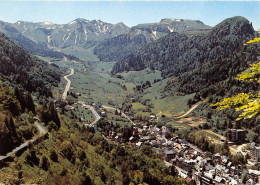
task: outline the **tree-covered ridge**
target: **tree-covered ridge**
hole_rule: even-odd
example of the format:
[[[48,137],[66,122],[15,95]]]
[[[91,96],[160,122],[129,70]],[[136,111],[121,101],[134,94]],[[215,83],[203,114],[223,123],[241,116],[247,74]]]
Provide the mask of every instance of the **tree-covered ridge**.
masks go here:
[[[30,93],[24,93],[17,88],[14,91],[9,88],[9,86],[0,81],[0,155],[5,154],[10,151],[16,146],[17,146],[26,140],[31,139],[34,134],[38,132],[36,128],[35,129],[33,117],[35,112],[35,107]]]
[[[253,37],[255,33],[253,28],[249,21],[244,18],[238,17],[234,17],[226,20],[216,26],[208,33],[197,35],[189,35],[174,33],[169,34],[169,35],[149,44],[141,49],[140,49],[138,53],[129,56],[122,60],[122,63],[118,63],[114,68],[113,73],[132,70],[139,70],[148,67],[158,69],[162,71],[164,76],[178,75],[179,74],[190,70],[200,66],[202,64],[208,62],[216,57],[216,55],[223,57],[227,57],[228,53],[233,52],[241,47],[242,42]]]
[[[140,49],[138,53],[131,55],[115,65],[112,71],[112,75],[118,72],[133,70],[141,70],[148,67],[152,69],[158,69],[162,71],[162,77],[169,77],[178,76],[177,83],[170,85],[178,86],[178,91],[186,94],[196,92],[227,79],[232,80],[233,77],[247,68],[248,63],[253,63],[259,54],[258,49],[254,46],[243,46],[244,42],[255,37],[255,32],[249,21],[241,17],[235,17],[223,21],[207,33],[197,35],[172,33],[169,35],[147,45],[141,49]]]
[[[30,92],[38,92],[42,95],[51,96],[51,89],[53,85],[57,86],[60,80],[61,72],[57,69],[51,66],[50,66],[31,54],[27,51],[21,47],[10,41],[4,34],[0,33],[0,73],[14,84],[19,84],[26,90]]]

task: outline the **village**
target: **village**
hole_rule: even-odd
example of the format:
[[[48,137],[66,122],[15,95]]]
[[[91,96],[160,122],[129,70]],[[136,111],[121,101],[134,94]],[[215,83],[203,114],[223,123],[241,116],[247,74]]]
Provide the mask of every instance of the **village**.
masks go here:
[[[124,136],[124,133],[113,130],[109,130],[108,132],[102,132],[104,137],[114,143],[124,145],[131,145],[140,149],[144,145],[148,145],[152,146],[154,151],[164,162],[171,170],[175,170],[177,174],[185,179],[187,183],[194,184],[208,185],[213,184],[230,184],[234,185],[245,184],[251,185],[256,184],[260,184],[260,171],[254,170],[247,167],[260,163],[260,146],[255,143],[245,143],[245,131],[241,129],[230,129],[227,135],[228,145],[239,145],[243,143],[241,151],[236,152],[235,155],[247,160],[245,166],[233,164],[229,156],[221,155],[217,153],[210,156],[199,148],[201,146],[196,146],[181,138],[173,134],[173,128],[164,126],[160,127],[156,125],[142,124],[136,124],[132,122],[131,134],[127,136],[127,140]],[[98,119],[106,117],[106,112],[109,107],[98,104],[92,104],[97,114],[102,116]],[[86,103],[81,102],[82,107],[87,109],[91,107],[85,104]],[[156,119],[156,115],[151,115],[150,118],[152,120]],[[125,114],[120,114],[121,117],[126,117],[129,119]],[[91,128],[96,126],[90,124]],[[245,182],[245,175],[247,180]],[[115,109],[115,110],[119,112],[119,110]]]

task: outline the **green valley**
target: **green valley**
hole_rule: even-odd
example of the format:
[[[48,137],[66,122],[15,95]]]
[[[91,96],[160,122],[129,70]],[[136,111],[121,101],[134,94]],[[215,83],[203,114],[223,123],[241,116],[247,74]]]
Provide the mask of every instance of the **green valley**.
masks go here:
[[[235,16],[224,20],[212,27],[199,20],[176,18],[163,18],[160,22],[144,23],[129,27],[123,23],[109,23],[98,20],[89,20],[80,18],[64,23],[18,21],[14,23],[0,22],[0,184],[101,185],[134,185],[235,184],[246,184],[251,185],[260,183],[260,116],[259,84],[260,74],[258,61],[260,57],[259,32],[255,31],[251,22],[242,16]],[[93,2],[90,7],[83,6],[86,2],[74,3],[75,8],[82,3],[81,11],[98,12],[96,5],[104,2]],[[110,4],[121,9],[114,1]],[[120,2],[121,6],[127,2]],[[165,15],[163,11],[159,14]]]

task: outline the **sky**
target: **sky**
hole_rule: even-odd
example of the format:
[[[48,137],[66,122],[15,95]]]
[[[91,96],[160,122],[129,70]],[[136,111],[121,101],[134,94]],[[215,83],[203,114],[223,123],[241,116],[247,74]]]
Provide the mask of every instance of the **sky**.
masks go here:
[[[134,26],[138,24],[158,22],[164,18],[175,18],[199,20],[210,26],[214,26],[227,18],[235,16],[244,16],[251,22],[252,22],[255,29],[260,28],[260,1],[181,1],[101,1],[36,1],[38,0],[30,1],[8,1],[0,0],[0,20],[13,23],[19,21],[42,22],[47,21],[59,24],[66,24],[78,18],[84,18],[90,20],[99,19],[105,22],[114,23],[123,22],[129,26]]]

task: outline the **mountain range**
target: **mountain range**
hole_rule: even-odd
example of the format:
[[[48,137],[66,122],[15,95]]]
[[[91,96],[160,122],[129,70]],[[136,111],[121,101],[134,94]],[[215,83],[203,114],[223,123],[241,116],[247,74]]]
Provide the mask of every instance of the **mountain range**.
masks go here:
[[[106,61],[120,61],[124,56],[129,55],[135,52],[143,46],[148,43],[156,40],[169,34],[173,32],[183,33],[184,32],[196,32],[209,30],[212,28],[206,25],[202,22],[197,20],[177,19],[162,19],[159,23],[145,24],[140,24],[131,28],[131,29],[128,33],[117,36],[110,39],[106,39],[106,40],[100,43],[94,48],[94,52],[101,60]]]
[[[78,60],[77,57],[63,53],[63,49],[66,48],[76,46],[81,47],[87,50],[93,47],[94,53],[98,56],[100,60],[107,61],[115,60],[118,61],[124,56],[133,53],[146,44],[150,42],[158,39],[172,32],[179,32],[204,31],[212,28],[199,21],[180,19],[162,19],[159,23],[145,24],[141,24],[130,28],[122,23],[112,24],[97,20],[88,21],[88,20],[79,18],[67,24],[56,24],[49,22],[42,22],[36,23],[21,21],[12,24],[6,22],[0,21],[0,31],[2,32],[12,40],[32,52],[32,53],[59,58],[66,57],[73,60]]]
[[[13,24],[1,21],[0,24],[0,31],[2,32],[12,40],[18,44],[24,47],[30,51],[34,53],[52,57],[63,58],[64,56],[70,59],[77,60],[78,58],[74,56],[68,55],[62,53],[62,49],[70,46],[79,46],[84,48],[88,48],[94,46],[97,42],[128,32],[130,28],[122,23],[114,24],[106,23],[99,20],[94,20],[90,21],[85,19],[77,19],[69,23],[61,25],[48,22],[44,22],[34,23],[31,22],[19,21]]]

